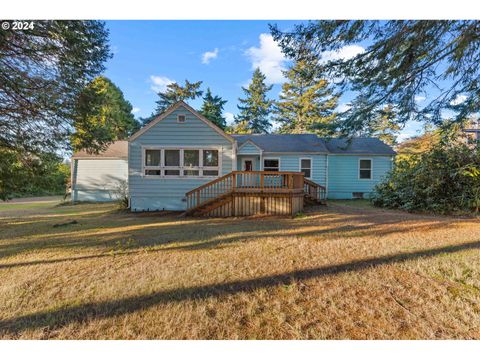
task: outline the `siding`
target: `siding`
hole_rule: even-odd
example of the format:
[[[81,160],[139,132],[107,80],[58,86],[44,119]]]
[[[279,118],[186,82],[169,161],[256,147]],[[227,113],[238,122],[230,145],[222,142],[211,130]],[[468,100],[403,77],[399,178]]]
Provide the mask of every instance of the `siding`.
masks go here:
[[[245,145],[238,149],[238,155],[249,154],[255,154],[259,155],[261,153],[259,149],[251,143],[246,143]]]
[[[284,155],[265,154],[264,158],[280,158],[280,171],[289,171],[300,172],[300,158],[312,158],[312,176],[311,180],[321,185],[326,186],[326,163],[327,155],[319,154],[306,154]]]
[[[328,198],[333,199],[352,199],[352,192],[365,192],[364,196],[368,197],[376,184],[380,182],[387,172],[391,169],[392,161],[391,157],[385,156],[357,156],[329,155],[328,160]],[[359,180],[359,159],[372,159],[372,180]]]
[[[185,193],[203,184],[212,180],[212,178],[195,178],[175,179],[144,177],[142,173],[142,146],[171,146],[175,147],[190,146],[206,147],[211,146],[220,147],[221,156],[222,176],[232,171],[233,152],[232,143],[222,136],[185,108],[180,106],[178,109],[134,140],[129,143],[129,183],[132,211],[164,210],[184,210],[186,206],[184,199]],[[186,114],[186,123],[177,123],[177,114]]]
[[[116,198],[116,190],[122,181],[127,181],[128,175],[128,165],[127,160],[115,159],[76,159],[74,163],[74,185],[72,191],[72,201],[114,201]]]
[[[243,159],[248,158],[248,159],[252,159],[254,160],[253,169],[255,171],[259,171],[260,169],[260,156],[252,155],[240,155],[238,156],[237,157],[237,170],[241,171],[242,169],[243,171]]]

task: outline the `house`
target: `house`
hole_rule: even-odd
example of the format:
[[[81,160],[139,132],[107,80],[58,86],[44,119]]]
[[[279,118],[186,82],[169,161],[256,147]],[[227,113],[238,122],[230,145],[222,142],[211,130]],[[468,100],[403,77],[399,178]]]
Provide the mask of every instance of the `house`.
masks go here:
[[[90,201],[99,202],[116,200],[119,195],[118,190],[128,179],[128,141],[117,141],[110,145],[104,152],[97,154],[91,154],[85,151],[79,151],[74,153],[71,160],[71,197],[73,202],[86,201]]]
[[[119,184],[128,180],[131,211],[182,210],[197,209],[207,204],[212,214],[235,214],[248,203],[259,211],[295,211],[303,208],[304,196],[310,200],[367,198],[392,166],[392,161],[395,154],[391,147],[375,138],[324,139],[312,134],[292,134],[280,135],[272,134],[228,135],[184,102],[178,102],[132,136],[128,142],[120,141],[113,144],[103,153],[96,155],[80,152],[75,153],[72,159],[72,201],[107,201],[115,199],[115,190]],[[227,197],[232,191],[242,198],[234,200]],[[243,213],[250,211],[243,209]]]

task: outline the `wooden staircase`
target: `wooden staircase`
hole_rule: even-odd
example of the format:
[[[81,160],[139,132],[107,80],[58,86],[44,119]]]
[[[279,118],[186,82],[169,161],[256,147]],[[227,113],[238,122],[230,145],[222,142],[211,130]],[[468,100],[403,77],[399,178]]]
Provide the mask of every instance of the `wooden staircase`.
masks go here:
[[[326,187],[318,184],[308,179],[304,179],[304,193],[305,203],[311,205],[319,204],[326,205]]]
[[[297,172],[251,171],[234,171],[194,189],[186,193],[187,209],[183,215],[224,217],[231,216],[242,216],[258,214],[291,215],[303,210],[304,204],[324,204],[326,192],[324,187],[310,180],[304,178],[303,173]]]

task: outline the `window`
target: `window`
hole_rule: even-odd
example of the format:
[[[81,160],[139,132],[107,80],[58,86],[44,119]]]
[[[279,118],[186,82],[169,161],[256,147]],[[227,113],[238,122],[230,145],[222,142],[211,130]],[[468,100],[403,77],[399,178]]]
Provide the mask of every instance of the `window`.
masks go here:
[[[302,158],[304,159],[300,159],[300,172],[303,172],[305,178],[311,178],[312,167],[311,160],[310,158]]]
[[[178,114],[180,115],[177,115],[177,122],[180,123],[185,123],[186,119],[186,115],[182,114]]]
[[[161,165],[160,161],[161,155],[161,151],[159,150],[146,150],[145,162],[145,166],[159,166]]]
[[[359,162],[359,179],[371,179],[372,177],[372,160],[370,159],[360,159]]]
[[[279,159],[264,159],[264,167],[263,165],[264,171],[279,171]]]
[[[216,177],[220,174],[219,155],[219,151],[211,149],[144,149],[144,175],[149,176],[157,176],[194,177],[202,176],[207,177]]]

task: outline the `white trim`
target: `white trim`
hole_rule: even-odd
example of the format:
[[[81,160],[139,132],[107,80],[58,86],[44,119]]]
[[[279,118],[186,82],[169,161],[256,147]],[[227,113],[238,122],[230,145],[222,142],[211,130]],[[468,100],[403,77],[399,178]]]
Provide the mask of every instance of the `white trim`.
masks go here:
[[[312,178],[313,180],[313,161],[312,157],[300,157],[299,160],[299,172],[302,172],[301,161],[304,160],[310,160],[310,177],[304,177],[311,180]]]
[[[177,114],[177,123],[183,124],[186,123],[186,114]],[[184,120],[182,121],[179,120],[180,116],[183,116],[184,118]]]
[[[371,158],[360,158],[358,159],[358,163],[357,172],[358,180],[367,180],[365,181],[373,180],[373,159]],[[370,162],[370,178],[361,178],[360,175],[360,169],[361,171],[360,164],[361,160],[369,160]],[[367,170],[365,168],[361,170]]]
[[[259,153],[245,153],[239,155],[258,155],[262,153],[263,151],[263,149],[261,148],[251,140],[249,139],[248,139],[238,148],[239,152],[240,152],[243,147],[248,143],[249,143],[259,150]]]
[[[211,146],[166,146],[142,145],[141,148],[142,174],[141,173],[142,178],[167,179],[205,179],[203,178],[213,179],[222,176],[223,172],[222,160],[223,152],[223,147]],[[199,150],[199,167],[184,168],[184,150]],[[214,150],[218,151],[218,166],[203,166],[203,150]],[[160,166],[145,166],[145,156],[146,150],[160,150]],[[165,150],[179,150],[180,152],[179,166],[165,166],[164,159],[165,161]],[[199,170],[199,176],[184,175],[184,170]],[[218,175],[203,175],[203,170],[214,170],[218,171]],[[146,175],[145,170],[160,170],[160,175]],[[179,170],[179,175],[165,175],[165,170]]]
[[[232,171],[236,171],[237,169],[237,147],[238,145],[236,141],[233,145],[232,143]]]
[[[217,126],[214,124],[183,101],[179,101],[168,109],[163,113],[154,119],[148,124],[131,136],[128,140],[130,142],[136,139],[147,131],[159,122],[164,119],[181,106],[182,106],[203,122],[229,141],[233,143],[236,141],[233,137],[227,134]]]
[[[265,160],[278,160],[278,171],[282,171],[281,168],[281,158],[279,157],[264,157],[262,161],[262,171],[265,171],[264,168],[264,164]],[[270,171],[271,170],[266,170],[266,171]]]
[[[246,160],[252,161],[252,171],[255,171],[255,166],[254,166],[256,162],[256,158],[254,157],[243,157],[242,155],[241,162],[241,171],[246,171],[244,167],[245,160]]]

